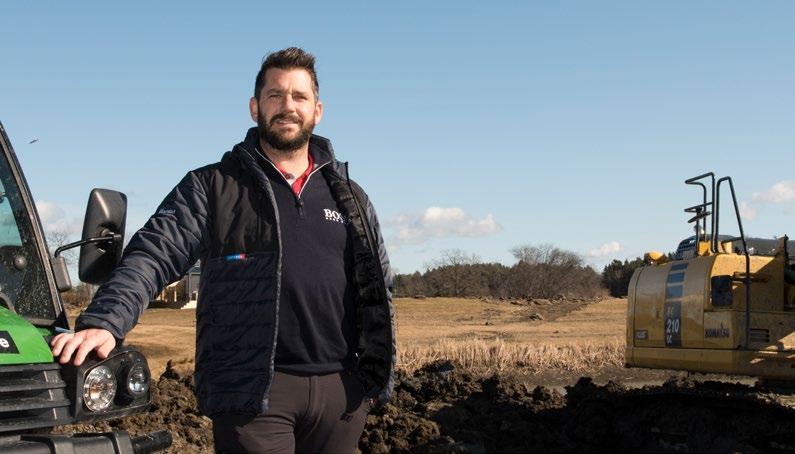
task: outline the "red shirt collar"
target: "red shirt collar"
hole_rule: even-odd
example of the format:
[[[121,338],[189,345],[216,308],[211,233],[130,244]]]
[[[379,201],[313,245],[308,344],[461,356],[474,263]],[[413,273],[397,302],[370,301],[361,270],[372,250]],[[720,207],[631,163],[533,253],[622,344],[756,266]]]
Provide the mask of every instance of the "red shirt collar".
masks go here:
[[[309,175],[311,174],[314,169],[314,160],[311,152],[308,152],[308,165],[305,171],[299,176],[297,176],[291,186],[293,191],[296,195],[300,194],[301,190],[308,179]],[[289,180],[292,175],[276,164],[277,169],[282,173],[282,175]]]

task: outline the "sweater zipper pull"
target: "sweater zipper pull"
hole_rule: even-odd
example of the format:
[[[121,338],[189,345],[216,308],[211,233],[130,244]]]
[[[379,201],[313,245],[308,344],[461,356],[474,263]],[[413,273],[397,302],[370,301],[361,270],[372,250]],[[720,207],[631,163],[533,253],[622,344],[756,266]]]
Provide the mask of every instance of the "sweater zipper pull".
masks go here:
[[[304,204],[302,200],[300,198],[296,197],[296,207],[298,208],[298,212],[301,217],[303,217],[303,208]]]

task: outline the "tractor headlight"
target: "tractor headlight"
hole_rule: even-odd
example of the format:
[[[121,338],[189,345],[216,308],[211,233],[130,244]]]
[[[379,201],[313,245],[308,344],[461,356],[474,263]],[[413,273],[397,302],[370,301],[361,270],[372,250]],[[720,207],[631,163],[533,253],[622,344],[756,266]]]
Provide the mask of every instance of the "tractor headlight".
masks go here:
[[[151,374],[144,356],[132,347],[122,345],[113,350],[106,359],[100,359],[93,355],[89,355],[81,366],[66,365],[62,366],[62,375],[66,384],[65,391],[73,405],[71,411],[75,422],[86,423],[143,412],[151,404]]]
[[[126,376],[126,388],[131,397],[138,397],[143,395],[149,390],[149,374],[147,369],[140,361],[128,369]]]
[[[92,411],[100,411],[108,408],[115,398],[117,386],[115,376],[109,367],[102,365],[91,370],[86,376],[83,386],[83,398],[85,406]]]

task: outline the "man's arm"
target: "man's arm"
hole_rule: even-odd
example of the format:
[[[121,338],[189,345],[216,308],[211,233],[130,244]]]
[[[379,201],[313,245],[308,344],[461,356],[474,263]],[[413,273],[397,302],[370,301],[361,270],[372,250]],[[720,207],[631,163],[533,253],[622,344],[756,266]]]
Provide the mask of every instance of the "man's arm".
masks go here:
[[[80,365],[91,351],[96,350],[100,358],[105,358],[115,346],[135,325],[149,302],[167,285],[183,276],[205,251],[208,221],[208,212],[206,192],[197,174],[190,172],[183,179],[168,195],[145,225],[133,236],[125,250],[120,264],[111,274],[109,278],[97,291],[90,305],[76,320],[76,333],[62,333],[52,340],[53,354],[64,364],[70,361],[74,352],[74,365]]]
[[[380,406],[386,404],[390,398],[394,387],[394,370],[397,357],[397,347],[395,327],[395,313],[392,298],[393,284],[394,276],[391,268],[376,212],[368,197],[366,208],[366,215],[375,235],[375,241],[383,274],[384,283],[386,290],[387,304],[389,309],[391,328],[391,337],[392,349],[391,368],[388,381],[386,388],[382,390],[378,397],[377,405]]]

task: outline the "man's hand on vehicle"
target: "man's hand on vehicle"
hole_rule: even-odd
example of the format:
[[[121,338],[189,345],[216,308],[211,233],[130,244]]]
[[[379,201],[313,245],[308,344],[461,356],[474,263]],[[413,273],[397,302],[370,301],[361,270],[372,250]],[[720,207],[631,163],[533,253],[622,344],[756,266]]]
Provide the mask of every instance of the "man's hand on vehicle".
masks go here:
[[[116,341],[112,334],[107,330],[99,328],[91,328],[72,333],[62,333],[55,336],[51,342],[53,356],[58,356],[60,364],[68,364],[74,353],[74,359],[73,364],[78,367],[83,363],[87,355],[92,351],[96,351],[98,356],[103,359],[106,358],[116,345]]]

